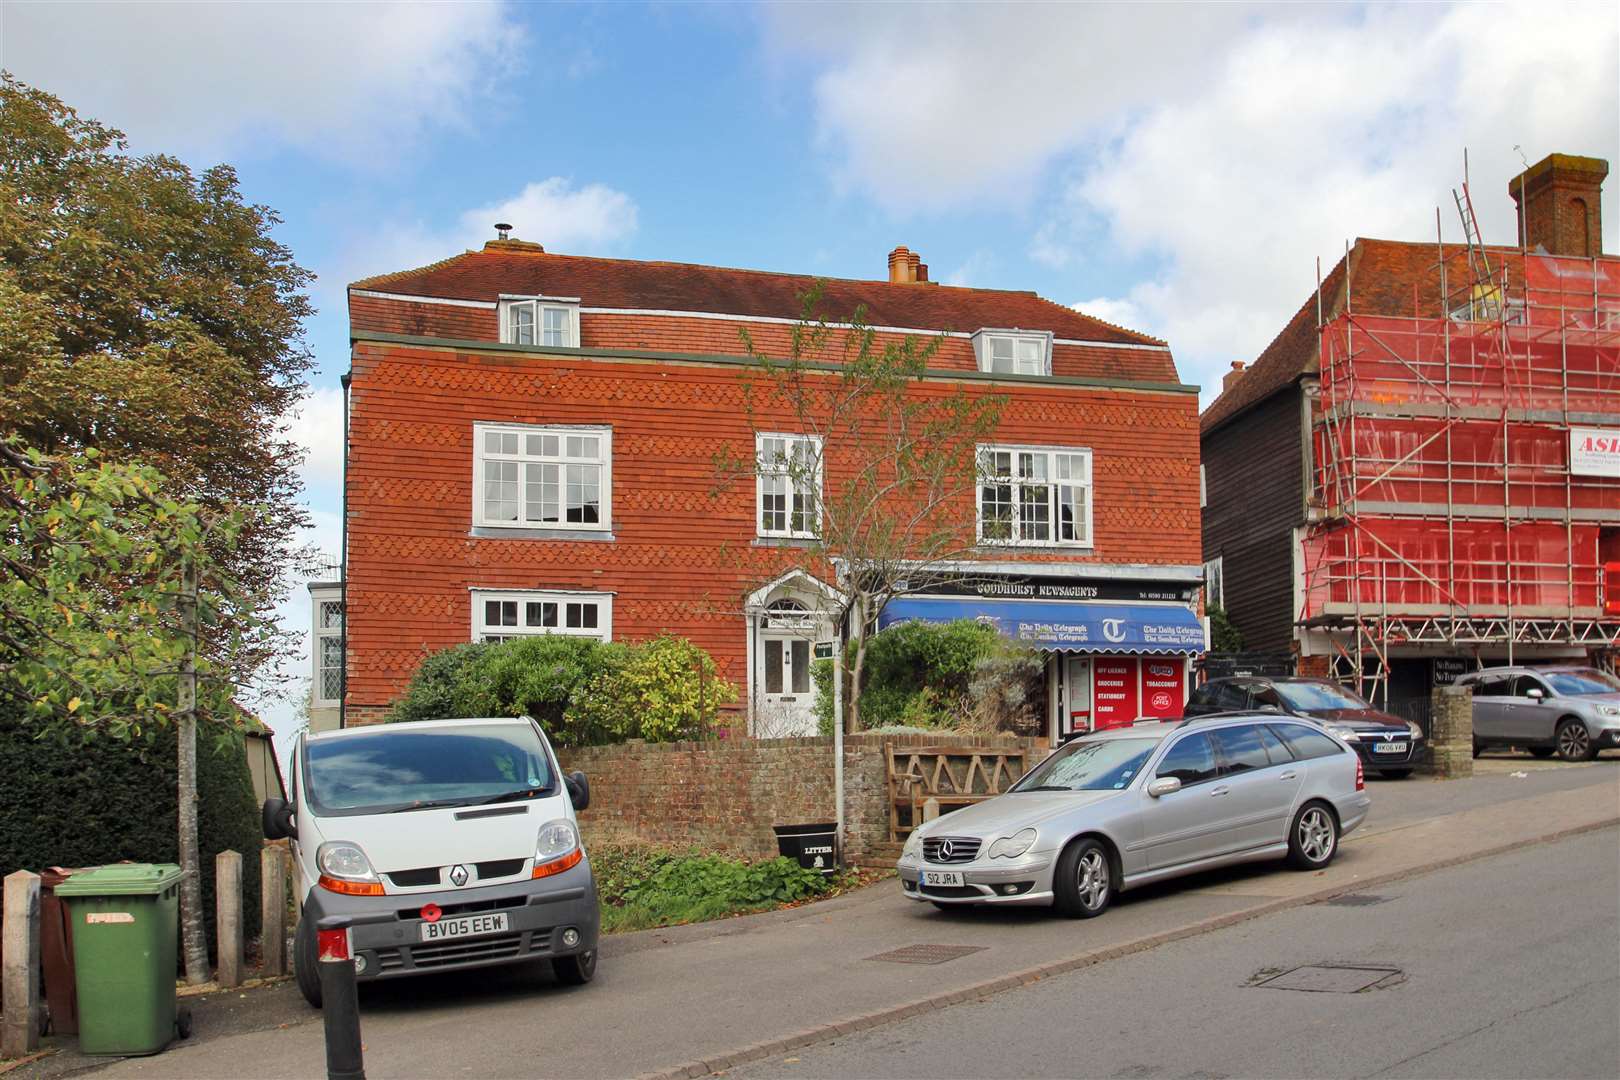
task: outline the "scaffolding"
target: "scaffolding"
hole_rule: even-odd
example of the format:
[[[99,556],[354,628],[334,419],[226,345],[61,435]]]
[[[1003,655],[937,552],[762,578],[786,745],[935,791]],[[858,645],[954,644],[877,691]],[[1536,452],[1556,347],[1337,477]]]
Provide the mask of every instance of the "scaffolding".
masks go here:
[[[1620,259],[1560,257],[1483,248],[1478,242],[1465,190],[1460,198],[1466,245],[1437,244],[1439,295],[1407,317],[1356,311],[1347,253],[1337,315],[1319,321],[1319,391],[1312,405],[1309,515],[1302,542],[1300,626],[1325,632],[1332,647],[1331,674],[1387,705],[1391,647],[1408,644],[1447,647],[1477,659],[1483,650],[1509,658],[1525,645],[1579,647],[1611,666],[1620,638],[1620,478],[1572,467],[1572,440],[1598,428],[1601,438],[1620,434]]]

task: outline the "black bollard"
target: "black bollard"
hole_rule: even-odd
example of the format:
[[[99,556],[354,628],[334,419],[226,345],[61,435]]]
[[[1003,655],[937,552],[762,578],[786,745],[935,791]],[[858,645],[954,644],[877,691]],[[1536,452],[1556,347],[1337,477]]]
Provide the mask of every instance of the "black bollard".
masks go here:
[[[322,929],[318,932],[319,954],[318,969],[322,995],[322,1004],[328,1080],[365,1080],[359,1013],[357,980],[347,929]]]

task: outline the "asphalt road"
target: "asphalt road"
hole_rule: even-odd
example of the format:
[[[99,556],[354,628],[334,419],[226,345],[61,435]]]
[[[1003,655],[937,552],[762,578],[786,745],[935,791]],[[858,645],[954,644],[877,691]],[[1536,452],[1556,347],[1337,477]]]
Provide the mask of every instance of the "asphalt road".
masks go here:
[[[1044,966],[1135,945],[1314,894],[1368,888],[1358,882],[1398,879],[1404,897],[1410,873],[1432,876],[1435,862],[1514,844],[1540,845],[1544,836],[1615,819],[1620,810],[1620,762],[1537,768],[1523,762],[1501,761],[1495,773],[1457,782],[1369,780],[1375,813],[1368,826],[1351,835],[1332,868],[1309,875],[1261,865],[1213,872],[1128,893],[1105,918],[1075,922],[1021,909],[942,912],[904,900],[893,882],[799,909],[610,937],[602,943],[603,968],[590,988],[559,988],[542,965],[476,970],[366,985],[360,994],[367,1073],[374,1078],[466,1076],[622,1077],[724,1060],[745,1049],[869,1017]],[[303,1078],[325,1075],[320,1017],[286,982],[254,989],[209,992],[186,999],[196,1013],[195,1035],[154,1058],[86,1058],[67,1040],[52,1040],[54,1053],[5,1076],[4,1080],[47,1080],[86,1070],[103,1079],[210,1080],[223,1077]],[[1134,1031],[1143,1015],[1163,1014],[1174,994],[1125,992],[1132,978],[1114,975],[1097,984],[1127,1007],[1113,1030]],[[972,944],[983,949],[937,967],[879,962],[872,957],[908,944]],[[1239,997],[1288,998],[1281,990],[1238,990],[1253,970],[1290,961],[1291,951],[1256,949],[1217,983]],[[1157,1048],[1124,1058],[1117,1067],[1091,1069],[1067,1048],[1029,1074],[1102,1074],[1159,1063]],[[1099,1006],[1083,1000],[1037,1023],[1088,1039],[1098,1034],[1086,1026]],[[1551,913],[1580,881],[1561,867],[1531,886]],[[1611,870],[1608,905],[1586,903],[1569,918],[1609,913],[1608,937],[1592,945],[1614,962],[1616,891]],[[1038,1034],[1020,1029],[993,1042],[1003,1056]],[[1405,993],[1403,1007],[1428,1024],[1428,998]],[[1132,972],[1131,960],[1115,956],[1094,972]],[[1458,962],[1468,964],[1474,946],[1459,928]],[[1500,982],[1518,977],[1513,969],[1484,971],[1480,980]],[[1274,1072],[1307,1076],[1306,1062],[1290,1060]],[[1620,859],[1613,827],[1605,828],[1611,868]],[[963,1058],[962,1076],[998,1071]],[[1161,941],[1138,958],[1185,947]],[[1254,926],[1280,925],[1274,916],[1254,915]],[[891,1034],[912,1030],[910,1024],[869,1029]],[[1179,1077],[1203,1067],[1190,1065],[1162,1074]],[[1364,910],[1387,913],[1398,906],[1392,902]],[[1174,1031],[1152,1044],[1176,1045]],[[1240,1013],[1252,1036],[1259,1022]]]
[[[734,1078],[803,1077],[1111,1077],[1138,1080],[1233,1077],[1620,1077],[1620,830],[1609,828],[1381,887],[1366,907],[1321,902],[1160,947],[983,1000],[967,1003],[727,1071]],[[1354,993],[1280,989],[1263,981],[1308,964],[1391,970],[1373,988]],[[1336,970],[1320,977],[1349,983],[1380,977]]]

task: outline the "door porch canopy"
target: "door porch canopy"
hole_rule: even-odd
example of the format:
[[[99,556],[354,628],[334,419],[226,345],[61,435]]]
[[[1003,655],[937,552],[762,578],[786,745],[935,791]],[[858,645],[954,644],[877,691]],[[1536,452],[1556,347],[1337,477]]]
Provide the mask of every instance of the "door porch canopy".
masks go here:
[[[994,625],[1004,636],[1040,649],[1059,652],[1199,655],[1207,650],[1203,624],[1190,608],[1177,604],[1133,604],[1080,601],[1001,601],[967,597],[907,596],[890,601],[878,619],[879,628],[910,621],[946,622],[967,619]]]

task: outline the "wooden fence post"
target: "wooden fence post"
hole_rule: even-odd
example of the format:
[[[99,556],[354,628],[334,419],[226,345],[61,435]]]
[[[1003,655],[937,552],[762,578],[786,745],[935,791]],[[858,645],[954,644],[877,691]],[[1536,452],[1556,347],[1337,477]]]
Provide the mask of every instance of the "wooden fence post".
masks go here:
[[[935,820],[940,816],[940,800],[936,797],[931,797],[924,801],[922,809],[922,821],[927,822]]]
[[[242,935],[242,855],[227,849],[216,856],[216,929],[218,960],[217,983],[224,988],[233,988],[241,984],[243,948]]]
[[[269,844],[261,848],[261,974],[265,977],[286,975],[286,916],[287,912],[285,849],[278,844]]]
[[[0,1057],[20,1057],[38,1048],[40,1023],[41,881],[37,874],[21,870],[4,877],[3,968],[0,972],[0,1005],[4,1012],[4,1022],[0,1032]]]

